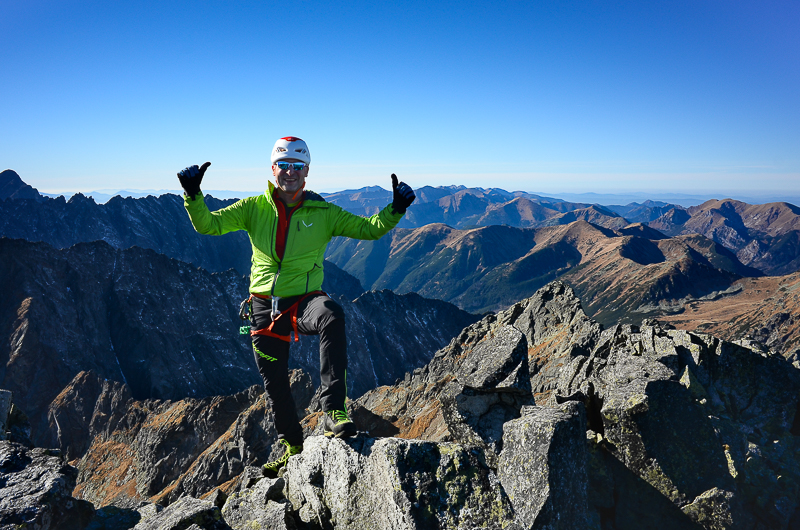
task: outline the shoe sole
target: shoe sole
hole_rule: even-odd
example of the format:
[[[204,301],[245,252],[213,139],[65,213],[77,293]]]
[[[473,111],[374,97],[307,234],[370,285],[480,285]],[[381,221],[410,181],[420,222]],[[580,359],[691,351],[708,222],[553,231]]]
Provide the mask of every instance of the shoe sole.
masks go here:
[[[356,430],[345,430],[337,434],[331,431],[327,431],[323,433],[325,437],[332,438],[334,437],[339,438],[347,438],[355,436],[359,432]]]

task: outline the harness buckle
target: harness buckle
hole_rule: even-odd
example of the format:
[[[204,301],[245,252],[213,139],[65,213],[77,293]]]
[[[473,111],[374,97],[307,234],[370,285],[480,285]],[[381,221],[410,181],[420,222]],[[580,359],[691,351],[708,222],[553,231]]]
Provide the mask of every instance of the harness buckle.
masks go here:
[[[279,309],[278,305],[280,298],[280,297],[274,296],[273,295],[271,299],[272,303],[271,316],[273,321],[275,320],[281,315],[281,311]]]

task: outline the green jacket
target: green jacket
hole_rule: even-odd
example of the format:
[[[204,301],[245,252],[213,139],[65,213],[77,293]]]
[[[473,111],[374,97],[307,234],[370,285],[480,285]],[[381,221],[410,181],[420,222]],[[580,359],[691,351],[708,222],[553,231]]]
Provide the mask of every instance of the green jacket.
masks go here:
[[[328,202],[315,193],[307,191],[302,205],[293,213],[287,232],[287,238],[283,261],[278,259],[275,250],[278,214],[272,195],[274,187],[270,181],[268,190],[262,195],[242,199],[225,208],[210,213],[201,195],[197,195],[194,201],[185,196],[184,204],[195,230],[200,234],[219,235],[238,230],[247,230],[252,246],[252,261],[250,285],[250,292],[259,294],[286,297],[294,296],[321,289],[323,278],[323,263],[325,250],[332,237],[339,236],[370,240],[378,239],[395,227],[402,217],[401,213],[392,213],[391,205],[369,218],[361,217],[346,211],[339,206]]]

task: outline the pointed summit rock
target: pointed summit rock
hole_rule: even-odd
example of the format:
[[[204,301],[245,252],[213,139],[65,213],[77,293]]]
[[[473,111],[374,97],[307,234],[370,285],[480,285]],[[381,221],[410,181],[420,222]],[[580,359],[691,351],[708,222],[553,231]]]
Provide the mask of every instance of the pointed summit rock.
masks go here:
[[[0,172],[0,201],[7,200],[16,200],[25,199],[39,201],[44,201],[45,197],[41,196],[37,190],[24,182],[15,171],[8,169]]]

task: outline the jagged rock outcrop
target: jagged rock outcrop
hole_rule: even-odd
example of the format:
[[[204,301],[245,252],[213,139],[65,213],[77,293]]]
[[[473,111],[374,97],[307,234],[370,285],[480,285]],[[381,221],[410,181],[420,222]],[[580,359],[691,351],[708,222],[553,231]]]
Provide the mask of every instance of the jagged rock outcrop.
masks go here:
[[[220,509],[212,503],[190,497],[184,497],[157,514],[144,519],[133,527],[134,530],[188,530],[192,529],[215,530],[228,530],[229,526],[223,521]]]
[[[295,530],[297,526],[291,504],[285,499],[283,491],[286,483],[283,478],[259,480],[254,486],[245,488],[229,497],[222,509],[222,515],[226,523],[234,530],[249,530],[255,528],[261,528],[275,530]]]
[[[590,355],[572,360],[559,375],[558,394],[580,396],[591,411],[589,427],[598,434],[596,441],[627,469],[698,522],[711,510],[730,522],[730,528],[785,528],[797,515],[800,478],[800,461],[790,455],[797,451],[799,372],[779,356],[764,356],[752,350],[708,336],[664,329],[652,324],[640,328],[619,326],[605,331]]]
[[[393,386],[378,387],[356,400],[355,413],[368,429],[377,434],[437,441],[455,441],[466,433],[461,417],[468,416],[483,429],[492,429],[492,439],[498,439],[502,432],[502,423],[519,416],[521,406],[537,403],[546,403],[555,386],[559,369],[573,357],[588,354],[603,328],[583,314],[579,301],[564,283],[555,282],[540,290],[532,297],[496,315],[490,315],[463,330],[446,348],[439,350],[429,364],[406,375],[405,379]],[[516,381],[510,388],[487,388],[481,381]]]
[[[308,524],[320,523],[323,528],[500,528],[508,526],[512,514],[508,500],[497,486],[497,477],[481,462],[480,455],[459,444],[442,444],[396,439],[343,441],[316,436],[308,442],[302,454],[289,462],[285,476],[287,497],[297,511],[300,520]]]
[[[666,329],[650,321],[639,327],[618,325],[606,331],[586,317],[570,288],[556,282],[539,291],[535,297],[469,327],[427,365],[393,387],[381,387],[360,397],[354,415],[376,433],[438,441],[459,441],[466,431],[487,456],[487,463],[493,466],[492,451],[499,451],[497,463],[505,460],[510,441],[505,435],[498,445],[490,427],[494,397],[477,396],[484,405],[482,415],[454,414],[460,402],[477,398],[467,385],[453,387],[460,369],[470,365],[470,355],[508,326],[520,325],[528,342],[526,359],[537,406],[552,407],[575,400],[585,405],[589,442],[585,466],[588,478],[588,521],[598,521],[602,528],[786,528],[800,520],[799,504],[800,462],[796,457],[800,387],[800,372],[779,356],[771,356],[706,335]],[[505,405],[505,429],[521,421],[524,398]],[[501,358],[508,353],[496,348]]]
[[[77,470],[66,463],[64,457],[57,451],[39,448],[31,448],[9,441],[0,441],[0,528],[35,528],[41,530],[83,530],[94,514],[94,508],[90,503],[73,498],[71,494],[76,480]]]
[[[130,402],[134,399],[127,384],[100,378],[95,371],[81,371],[51,403],[48,409],[49,434],[53,437],[44,440],[44,446],[61,448],[68,460],[80,459],[86,452],[92,440],[99,435],[106,437],[110,436]]]
[[[523,528],[578,528],[587,530],[600,529],[598,514],[589,509],[588,497],[587,446],[584,436],[586,429],[586,418],[582,405],[571,401],[559,407],[524,407],[520,418],[507,422],[503,427],[503,437],[504,447],[498,463],[498,476],[503,489],[510,500],[514,513],[514,520]]]

